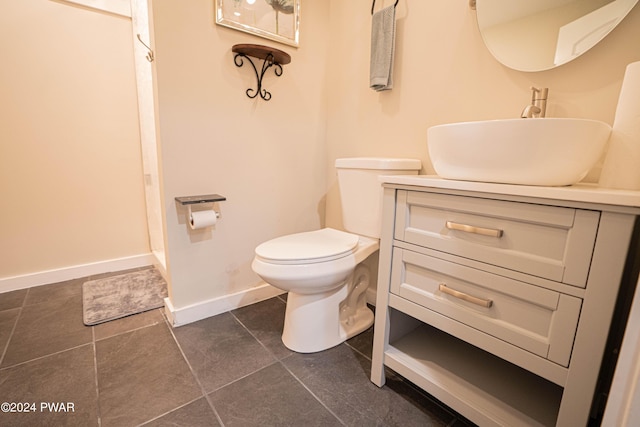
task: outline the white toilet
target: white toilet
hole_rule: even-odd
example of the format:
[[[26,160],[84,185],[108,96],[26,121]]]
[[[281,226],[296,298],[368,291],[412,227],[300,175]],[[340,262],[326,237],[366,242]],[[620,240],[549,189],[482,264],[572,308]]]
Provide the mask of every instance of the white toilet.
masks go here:
[[[382,190],[379,175],[417,174],[421,167],[421,161],[413,159],[372,158],[346,158],[336,160],[342,207],[344,227],[354,234],[329,228],[279,237],[261,244],[256,248],[252,268],[265,282],[288,292],[284,327],[282,339],[285,346],[296,352],[307,353],[320,351],[333,347],[362,332],[372,325],[374,317],[372,311],[367,307],[365,293],[369,285],[369,268],[359,263],[378,250],[379,245],[382,196]]]

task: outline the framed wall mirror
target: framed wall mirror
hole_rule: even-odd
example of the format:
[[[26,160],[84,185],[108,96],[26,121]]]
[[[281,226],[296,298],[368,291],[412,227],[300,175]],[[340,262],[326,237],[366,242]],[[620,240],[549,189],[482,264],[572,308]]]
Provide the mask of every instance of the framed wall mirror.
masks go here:
[[[504,65],[515,70],[531,72],[548,70],[571,61],[587,51],[610,33],[634,7],[639,0],[476,0],[477,21],[484,43],[496,59]]]
[[[300,0],[215,0],[216,10],[216,24],[224,26],[289,45],[297,47],[299,43],[300,9]]]

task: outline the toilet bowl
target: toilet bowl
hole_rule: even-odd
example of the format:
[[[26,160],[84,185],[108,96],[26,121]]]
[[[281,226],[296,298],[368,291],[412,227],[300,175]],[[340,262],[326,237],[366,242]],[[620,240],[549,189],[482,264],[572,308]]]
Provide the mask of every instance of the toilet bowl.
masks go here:
[[[379,244],[382,187],[379,181],[379,175],[417,174],[421,166],[420,161],[411,159],[355,158],[337,160],[338,178],[346,231],[329,228],[279,237],[261,244],[256,248],[252,268],[266,283],[288,292],[282,340],[286,347],[296,352],[307,353],[321,351],[337,345],[369,328],[373,323],[373,313],[366,303],[366,292],[370,284],[370,271],[363,261],[378,250]]]
[[[252,269],[269,284],[288,292],[282,341],[289,349],[302,353],[317,352],[337,345],[367,329],[373,322],[373,313],[366,305],[365,292],[369,284],[369,271],[363,267],[357,271],[356,266],[378,249],[378,240],[329,228],[285,236],[264,243],[257,247]]]

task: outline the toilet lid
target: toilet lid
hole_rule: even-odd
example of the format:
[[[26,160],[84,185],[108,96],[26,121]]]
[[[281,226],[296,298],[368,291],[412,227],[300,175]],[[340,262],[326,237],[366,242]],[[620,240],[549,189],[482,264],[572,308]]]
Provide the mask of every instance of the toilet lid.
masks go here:
[[[329,228],[315,231],[299,233],[276,238],[261,244],[255,250],[256,255],[260,258],[269,262],[293,264],[298,263],[322,262],[343,257],[355,251],[359,240],[357,235],[352,234]]]

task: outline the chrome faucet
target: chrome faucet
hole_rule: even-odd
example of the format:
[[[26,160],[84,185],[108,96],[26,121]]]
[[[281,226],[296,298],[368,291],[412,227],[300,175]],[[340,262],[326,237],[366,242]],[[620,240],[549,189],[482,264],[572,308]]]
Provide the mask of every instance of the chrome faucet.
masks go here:
[[[539,89],[535,87],[531,87],[532,94],[531,99],[531,103],[525,107],[521,114],[521,118],[541,118],[545,117],[546,113],[546,106],[548,95],[548,88],[543,88]]]

